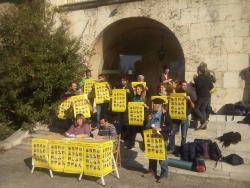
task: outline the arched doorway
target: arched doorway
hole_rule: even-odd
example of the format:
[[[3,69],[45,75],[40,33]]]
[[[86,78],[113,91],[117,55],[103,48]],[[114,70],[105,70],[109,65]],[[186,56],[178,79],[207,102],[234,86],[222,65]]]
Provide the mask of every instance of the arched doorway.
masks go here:
[[[97,50],[98,55],[102,54],[101,59],[99,55],[99,60],[102,59],[99,69],[99,74],[101,72],[109,75],[109,79],[113,85],[122,74],[126,74],[129,68],[130,74],[132,71],[135,78],[137,74],[144,74],[149,88],[149,93],[153,94],[156,92],[162,70],[162,69],[166,64],[170,69],[171,78],[181,80],[185,78],[185,61],[183,52],[178,40],[172,32],[165,26],[159,22],[149,18],[143,17],[134,17],[132,18],[125,18],[111,24],[103,31],[96,45],[100,47]]]

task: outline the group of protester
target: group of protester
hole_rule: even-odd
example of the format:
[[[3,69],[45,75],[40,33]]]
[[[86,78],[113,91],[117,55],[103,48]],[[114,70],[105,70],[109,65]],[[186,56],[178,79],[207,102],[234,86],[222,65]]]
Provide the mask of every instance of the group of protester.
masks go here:
[[[138,75],[136,82],[141,82],[137,85],[132,87],[129,80],[124,76],[117,85],[112,88],[121,89],[125,89],[127,94],[127,102],[143,102],[145,108],[146,114],[143,126],[134,126],[128,124],[128,112],[116,113],[112,112],[109,101],[100,104],[95,104],[94,96],[89,97],[89,104],[90,102],[93,116],[87,121],[82,114],[77,114],[75,122],[65,134],[66,136],[71,137],[77,136],[78,137],[93,136],[98,138],[109,137],[114,138],[119,134],[120,134],[126,148],[131,150],[135,145],[136,133],[141,133],[143,139],[143,130],[148,129],[154,129],[157,133],[162,135],[165,141],[165,145],[168,152],[175,152],[175,136],[180,128],[181,132],[181,147],[186,143],[187,134],[191,118],[193,121],[200,122],[200,126],[195,128],[198,130],[201,129],[206,129],[211,109],[211,92],[214,90],[215,76],[213,72],[209,71],[205,63],[201,63],[197,68],[197,74],[194,75],[193,82],[188,83],[184,80],[177,81],[170,78],[168,67],[164,67],[160,79],[158,90],[154,95],[163,96],[168,96],[172,93],[185,93],[186,95],[187,106],[186,111],[186,119],[180,120],[171,118],[169,114],[168,107],[164,102],[164,100],[157,98],[149,102],[148,87],[140,83],[145,82],[145,77],[142,75]],[[167,159],[164,161],[160,161],[161,167],[161,174],[157,177],[157,161],[149,159],[149,169],[146,174],[153,174],[157,182],[160,182],[160,179],[168,175],[168,170]],[[72,82],[70,85],[69,90],[65,94],[65,98],[76,95],[80,92],[84,92],[83,87],[87,79],[91,79],[91,70],[87,70],[84,77],[79,84]],[[104,74],[100,74],[95,82],[105,82],[108,89],[111,95],[111,86],[108,82],[106,77]]]

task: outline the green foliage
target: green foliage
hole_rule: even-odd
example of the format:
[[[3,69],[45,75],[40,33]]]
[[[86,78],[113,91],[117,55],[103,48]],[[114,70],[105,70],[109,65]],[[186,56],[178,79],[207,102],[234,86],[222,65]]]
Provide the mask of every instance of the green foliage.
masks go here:
[[[16,128],[23,126],[27,127],[27,124],[31,124],[37,121],[42,121],[47,119],[58,101],[62,96],[71,81],[79,81],[81,73],[84,68],[85,57],[89,53],[82,45],[79,38],[70,37],[69,32],[69,24],[67,20],[57,14],[55,9],[49,6],[44,4],[42,0],[31,1],[29,0],[24,0],[15,6],[9,8],[5,13],[0,16],[0,122],[4,122]]]

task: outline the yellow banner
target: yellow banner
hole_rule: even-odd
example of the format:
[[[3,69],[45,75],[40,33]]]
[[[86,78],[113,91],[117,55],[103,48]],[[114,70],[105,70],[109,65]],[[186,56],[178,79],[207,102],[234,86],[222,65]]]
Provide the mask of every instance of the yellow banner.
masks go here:
[[[92,141],[85,141],[77,139],[71,140],[62,139],[40,138],[32,138],[32,158],[34,167],[41,167],[50,169],[54,171],[69,173],[77,173],[91,176],[100,177],[107,175],[113,171],[112,165],[113,147],[113,142],[111,141],[96,142]]]
[[[148,130],[143,131],[144,136],[145,148],[145,157],[149,159],[164,160],[166,159],[166,149],[164,140],[163,136],[159,133],[152,129],[150,129]]]
[[[84,83],[83,90],[86,95],[87,93],[87,96],[89,96],[93,90],[95,82],[95,80],[91,79],[86,79]]]
[[[115,112],[124,112],[126,111],[126,107],[127,99],[126,89],[113,89],[112,92],[112,111]]]
[[[170,94],[169,105],[169,113],[171,118],[173,119],[177,119],[181,120],[186,119],[187,102],[186,99],[186,93],[172,93]]]
[[[145,89],[146,87],[146,82],[131,82],[131,84],[132,88],[133,88],[138,85],[140,84],[141,86],[142,84]]]
[[[95,94],[96,104],[100,104],[105,103],[110,101],[110,95],[108,87],[108,83],[106,82],[99,82],[101,83],[96,83],[94,84],[95,88]]]
[[[129,121],[129,125],[139,126],[143,126],[144,118],[144,103],[142,102],[129,102],[128,105],[128,113]]]

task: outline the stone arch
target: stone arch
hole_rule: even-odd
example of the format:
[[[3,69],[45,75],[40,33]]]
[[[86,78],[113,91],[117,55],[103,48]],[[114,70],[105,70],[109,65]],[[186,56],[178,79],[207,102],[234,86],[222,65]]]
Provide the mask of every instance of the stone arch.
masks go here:
[[[123,54],[127,55],[132,54],[138,54],[142,56],[141,72],[145,75],[151,89],[151,93],[156,91],[157,85],[163,66],[166,65],[170,67],[171,77],[175,79],[181,80],[185,79],[185,60],[183,51],[179,41],[175,35],[167,26],[156,20],[146,17],[131,17],[118,20],[108,25],[97,37],[93,45],[93,49],[95,54],[90,60],[90,64],[93,68],[95,77],[100,73],[114,70],[114,74],[119,68],[119,55]],[[117,75],[111,75],[116,80]],[[161,58],[160,54],[165,54]]]

